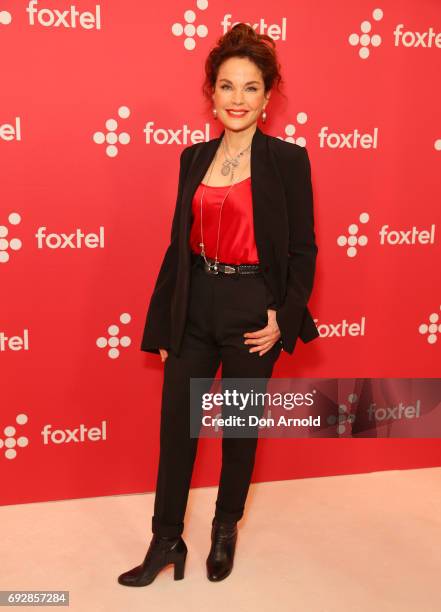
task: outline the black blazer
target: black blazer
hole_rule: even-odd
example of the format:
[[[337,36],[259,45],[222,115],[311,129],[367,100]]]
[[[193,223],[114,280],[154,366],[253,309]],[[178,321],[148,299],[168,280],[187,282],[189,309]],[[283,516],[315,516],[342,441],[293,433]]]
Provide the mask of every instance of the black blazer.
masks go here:
[[[292,354],[298,337],[305,343],[318,337],[319,333],[307,306],[313,285],[316,258],[318,250],[315,240],[310,162],[305,148],[266,134],[257,127],[253,135],[251,147],[251,177],[255,241],[263,276],[270,294],[274,299],[277,322],[281,332],[282,349]],[[186,319],[189,295],[191,264],[191,250],[189,244],[192,216],[192,199],[214,156],[224,132],[219,137],[188,146],[181,152],[178,191],[171,231],[171,239],[160,269],[148,309],[141,346],[141,351],[159,353],[159,348],[171,349],[179,355]]]

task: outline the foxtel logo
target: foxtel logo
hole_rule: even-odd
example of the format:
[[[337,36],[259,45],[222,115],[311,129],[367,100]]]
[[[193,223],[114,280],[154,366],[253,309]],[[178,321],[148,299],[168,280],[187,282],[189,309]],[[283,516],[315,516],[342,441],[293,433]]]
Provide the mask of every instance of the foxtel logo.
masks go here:
[[[441,32],[435,32],[431,26],[429,30],[424,32],[412,31],[403,31],[404,24],[398,24],[393,32],[394,36],[394,44],[397,48],[400,44],[405,47],[420,47],[429,48],[434,47],[441,48]]]
[[[264,18],[260,18],[257,23],[245,22],[249,25],[257,32],[260,34],[266,34],[275,40],[281,40],[286,41],[287,37],[286,35],[287,29],[287,18],[282,16],[280,25],[276,23],[271,24],[267,24]],[[224,35],[230,27],[233,27],[241,21],[233,22],[232,19],[232,14],[225,14],[220,23]]]
[[[175,129],[167,128],[154,128],[154,121],[148,121],[143,131],[145,134],[145,140],[146,144],[150,144],[153,142],[160,145],[169,145],[174,143],[178,145],[187,145],[210,140],[210,123],[205,123],[205,130],[191,130],[185,123],[182,128]]]
[[[81,443],[87,441],[93,441],[106,440],[107,438],[106,432],[107,423],[104,419],[99,427],[87,427],[83,424],[74,429],[52,429],[52,424],[46,424],[41,432],[44,444],[47,445],[50,443],[54,444],[75,443]]]
[[[47,234],[44,230],[48,229],[44,226],[39,227],[35,236],[37,239],[37,246],[40,250],[45,246],[52,249],[64,248],[68,247],[74,249],[82,248],[83,246],[89,248],[104,248],[104,227],[100,226],[98,234],[92,233],[84,234],[79,228],[73,233],[69,234],[61,233],[62,234],[52,233]]]
[[[362,316],[359,322],[349,322],[345,319],[338,323],[318,324],[318,319],[314,319],[321,337],[327,337],[325,338],[334,337],[357,336],[365,336],[365,327],[366,317]]]
[[[30,0],[28,6],[25,10],[29,15],[29,25],[33,26],[37,24],[46,27],[58,27],[62,26],[70,29],[80,27],[87,30],[94,29],[101,30],[101,8],[99,4],[95,5],[95,12],[87,11],[80,12],[76,9],[75,5],[71,5],[68,10],[63,10],[44,8],[37,8],[38,0]]]
[[[0,124],[0,140],[9,141],[15,140],[20,141],[22,140],[21,129],[21,117],[15,117],[14,123],[8,123]]]
[[[389,226],[390,225],[384,224],[379,231],[380,239],[380,244],[384,245],[386,243],[392,245],[398,245],[407,244],[411,245],[419,243],[420,244],[435,244],[435,224],[432,224],[430,230],[418,230],[415,225],[409,230],[388,230]]]
[[[387,406],[383,407],[381,406],[377,407],[376,403],[372,403],[367,410],[368,416],[368,420],[377,422],[389,420],[413,419],[421,417],[421,400],[419,399],[415,401],[415,405],[404,405],[402,401],[396,406]]]
[[[345,133],[328,132],[328,126],[323,126],[318,134],[320,148],[324,148],[325,146],[331,149],[344,148],[354,149],[357,148],[362,148],[366,149],[371,148],[375,149],[378,148],[378,127],[374,128],[372,134],[368,133],[362,134],[356,127],[351,133],[343,134]]]

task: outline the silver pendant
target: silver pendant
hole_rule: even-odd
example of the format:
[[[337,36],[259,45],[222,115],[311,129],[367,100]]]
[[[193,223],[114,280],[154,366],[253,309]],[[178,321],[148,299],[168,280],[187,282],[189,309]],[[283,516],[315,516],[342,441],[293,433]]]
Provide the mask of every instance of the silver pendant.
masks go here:
[[[235,159],[231,159],[233,160],[225,160],[223,163],[221,170],[222,175],[227,176],[231,171],[231,167],[236,167],[239,165],[239,161]]]
[[[228,162],[224,162],[221,169],[221,174],[224,176],[228,176],[226,175],[230,174],[231,169]]]

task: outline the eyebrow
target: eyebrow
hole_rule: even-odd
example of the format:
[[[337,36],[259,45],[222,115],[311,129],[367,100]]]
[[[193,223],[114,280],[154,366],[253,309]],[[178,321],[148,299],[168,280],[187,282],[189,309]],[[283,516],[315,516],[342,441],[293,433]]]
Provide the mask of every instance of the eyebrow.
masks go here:
[[[246,85],[256,83],[256,84],[260,84],[259,81],[257,81],[253,80],[255,81],[250,81],[244,84]],[[229,79],[223,78],[219,80],[221,81],[225,81],[229,83],[231,83],[231,81]]]

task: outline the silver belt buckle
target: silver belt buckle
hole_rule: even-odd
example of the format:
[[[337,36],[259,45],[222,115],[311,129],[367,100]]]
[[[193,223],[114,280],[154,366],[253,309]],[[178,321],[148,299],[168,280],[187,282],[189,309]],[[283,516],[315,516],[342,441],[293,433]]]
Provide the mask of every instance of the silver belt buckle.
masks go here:
[[[206,272],[210,274],[218,274],[218,269],[215,263],[214,262],[210,262],[207,264],[206,262],[204,266]]]
[[[237,270],[233,267],[228,265],[225,265],[224,268],[224,273],[230,274],[231,273],[235,273],[236,271]]]

